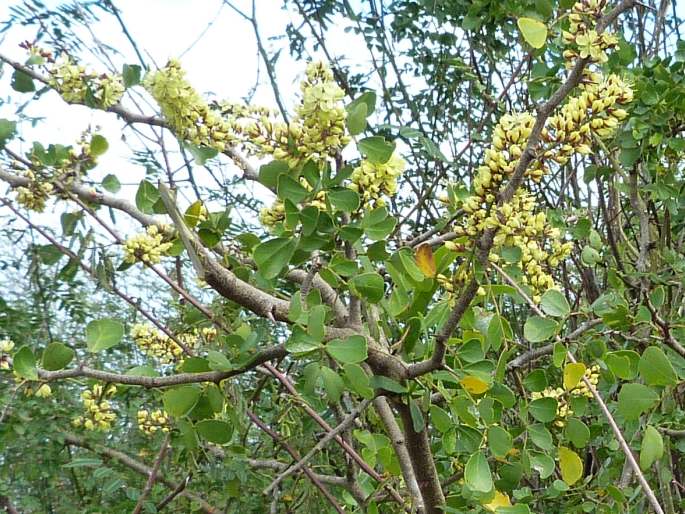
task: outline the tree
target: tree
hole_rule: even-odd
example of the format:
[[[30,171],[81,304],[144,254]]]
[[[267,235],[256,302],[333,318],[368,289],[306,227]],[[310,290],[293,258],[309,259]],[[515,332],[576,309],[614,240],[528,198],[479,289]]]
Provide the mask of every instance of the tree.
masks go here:
[[[8,188],[2,203],[4,290],[0,305],[1,424],[0,504],[9,512],[307,512],[681,512],[682,498],[685,349],[683,345],[683,236],[682,167],[685,63],[675,4],[646,5],[633,0],[487,3],[286,1],[283,7],[292,21],[284,29],[290,55],[302,71],[298,98],[288,101],[275,42],[263,36],[256,2],[247,10],[226,1],[221,9],[251,29],[275,106],[213,98],[193,88],[180,57],[154,65],[124,24],[127,15],[108,0],[65,2],[54,8],[28,0],[15,4],[4,30],[37,26],[41,36],[0,58],[11,75],[8,118],[0,119],[0,178]],[[29,125],[60,126],[59,118],[32,119],[30,106],[51,95],[106,122],[68,143],[32,138]],[[130,190],[130,174],[111,171],[112,147],[123,134],[131,161],[146,173]],[[138,63],[102,42],[92,28],[101,17],[121,30]],[[332,43],[341,25],[369,56]],[[88,62],[86,34],[100,62]]]

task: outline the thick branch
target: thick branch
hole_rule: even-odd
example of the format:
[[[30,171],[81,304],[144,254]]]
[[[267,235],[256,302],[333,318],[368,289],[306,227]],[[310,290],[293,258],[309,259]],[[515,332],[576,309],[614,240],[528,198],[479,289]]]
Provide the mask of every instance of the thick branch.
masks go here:
[[[287,353],[283,345],[277,345],[261,351],[245,366],[229,371],[214,371],[199,373],[184,373],[160,377],[153,377],[122,374],[99,370],[84,366],[66,370],[50,371],[39,368],[38,373],[40,380],[46,382],[83,377],[116,384],[140,386],[147,388],[162,388],[185,384],[200,383],[218,383],[231,377],[245,373],[268,361],[284,357]]]
[[[414,473],[423,499],[426,514],[439,514],[443,512],[442,507],[445,503],[445,499],[431,449],[428,433],[428,428],[424,425],[419,433],[415,431],[409,406],[401,402],[397,402],[396,407],[402,421],[403,429],[406,439],[406,446],[411,460]]]

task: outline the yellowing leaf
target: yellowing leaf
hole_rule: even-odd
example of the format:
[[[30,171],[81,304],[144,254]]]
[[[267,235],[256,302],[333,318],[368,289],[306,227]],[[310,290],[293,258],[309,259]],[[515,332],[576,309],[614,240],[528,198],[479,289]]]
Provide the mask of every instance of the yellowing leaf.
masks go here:
[[[565,366],[563,376],[564,389],[571,390],[578,386],[579,383],[586,371],[586,366],[582,363],[570,363]]]
[[[461,379],[460,383],[465,390],[472,394],[481,394],[485,392],[490,388],[489,384],[480,378],[475,376],[470,375]]]
[[[512,506],[509,496],[505,493],[496,490],[494,498],[488,503],[483,505],[484,508],[494,513],[498,507],[507,507]]]
[[[435,261],[431,245],[425,243],[420,245],[416,251],[415,258],[418,266],[425,276],[430,277],[436,277],[437,271]]]
[[[538,20],[526,17],[522,17],[517,20],[517,24],[525,40],[534,48],[542,48],[545,44],[547,36],[547,28],[545,24]]]
[[[571,485],[578,481],[583,475],[583,463],[580,457],[571,449],[561,446],[559,449],[559,463],[562,479],[569,485]]]

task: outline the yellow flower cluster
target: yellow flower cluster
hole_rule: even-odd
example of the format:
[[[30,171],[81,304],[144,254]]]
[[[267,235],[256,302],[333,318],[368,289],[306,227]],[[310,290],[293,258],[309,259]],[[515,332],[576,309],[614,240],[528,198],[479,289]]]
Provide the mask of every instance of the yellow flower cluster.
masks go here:
[[[545,148],[541,159],[551,160],[561,165],[565,164],[574,153],[585,155],[590,153],[594,136],[604,139],[613,136],[620,123],[627,115],[627,111],[621,107],[633,101],[633,90],[617,75],[612,74],[605,78],[595,72],[586,72],[580,86],[581,92],[578,96],[573,97],[560,109],[559,113],[549,118],[541,138],[545,143]]]
[[[166,433],[170,431],[171,427],[171,419],[165,411],[159,409],[152,411],[142,409],[137,412],[137,418],[138,428],[147,435],[153,435],[159,431]]]
[[[53,184],[38,177],[34,171],[28,169],[24,171],[24,175],[30,182],[25,186],[20,186],[16,188],[17,197],[16,199],[19,204],[30,210],[37,212],[43,212],[49,197],[53,192],[54,188]]]
[[[568,404],[565,397],[565,391],[561,388],[554,388],[548,387],[543,390],[544,391],[531,393],[531,400],[535,400],[543,398],[554,398],[557,402],[556,418],[554,422],[554,425],[561,428],[566,424],[566,418],[574,414],[573,413]]]
[[[15,343],[8,338],[4,338],[6,339],[0,340],[0,369],[6,370],[10,369],[10,352],[14,349]]]
[[[188,82],[185,77],[185,73],[178,60],[172,59],[160,70],[147,74],[143,82],[144,87],[158,103],[166,120],[179,138],[195,144],[210,147],[222,152],[228,147],[238,142],[230,119],[222,117],[220,113],[212,109],[200,95]]]
[[[41,398],[47,398],[51,396],[52,395],[52,391],[49,385],[47,384],[42,384],[37,390],[35,393],[35,396]]]
[[[297,110],[298,118],[302,125],[302,134],[298,144],[297,151],[318,161],[327,157],[333,157],[349,143],[350,138],[346,135],[345,124],[347,113],[342,103],[344,92],[335,81],[332,71],[323,62],[313,62],[308,65],[306,72],[307,79],[301,83],[302,101]]]
[[[121,77],[117,75],[97,74],[93,72],[88,72],[84,66],[76,64],[68,57],[67,57],[49,69],[49,85],[57,91],[62,96],[64,100],[70,103],[88,104],[92,102],[99,108],[107,109],[121,101],[125,88]]]
[[[591,385],[595,386],[598,384],[600,373],[600,368],[598,365],[594,365],[590,368],[586,369],[584,376],[588,381]],[[576,387],[570,391],[571,394],[577,396],[584,396],[588,398],[592,398],[593,394],[582,379]]]
[[[259,219],[263,226],[270,228],[274,227],[277,223],[282,222],[285,218],[285,207],[283,202],[279,198],[269,207],[262,208],[260,212]],[[306,202],[301,206],[312,206],[322,211],[326,210],[326,191],[320,191],[316,194],[315,198]],[[300,184],[306,189],[310,191],[313,189],[304,177],[300,177]]]
[[[93,430],[108,431],[116,418],[116,414],[112,409],[111,402],[106,398],[111,398],[116,392],[116,388],[113,384],[106,387],[96,383],[91,389],[82,392],[81,397],[85,412],[84,416],[79,416],[71,422],[74,427],[83,427],[88,430]]]
[[[524,273],[520,281],[532,289],[532,301],[539,303],[541,296],[545,291],[554,287],[554,278],[545,269],[553,269],[571,253],[573,242],[562,242],[560,230],[549,225],[544,212],[535,213],[536,202],[533,196],[521,188],[510,201],[500,206],[493,206],[483,224],[485,228],[496,229],[494,248],[515,247],[521,251],[521,257],[517,265]],[[495,263],[501,259],[497,253],[491,253],[488,258]]]
[[[296,117],[288,124],[272,121],[265,115],[246,123],[242,128],[248,143],[255,146],[254,152],[259,155],[271,155],[276,159],[286,161],[292,169],[309,159],[319,163],[338,154],[349,142],[350,138],[346,133],[345,122],[347,114],[343,104],[344,93],[334,80],[333,74],[327,66],[320,62],[312,62],[307,67],[305,80],[301,83],[302,99],[296,110]]]
[[[406,164],[403,158],[394,152],[386,163],[375,163],[365,159],[362,160],[359,166],[354,169],[350,178],[352,182],[348,187],[360,194],[362,204],[366,206],[379,207],[385,205],[385,201],[384,196],[392,196],[396,194],[397,190],[397,178],[403,174]]]
[[[606,31],[599,35],[596,30],[596,24],[601,15],[606,2],[602,0],[580,0],[574,4],[569,15],[569,30],[563,32],[563,41],[571,47],[566,49],[563,54],[567,62],[567,66],[571,66],[578,57],[598,63],[604,63],[609,59],[605,51],[618,46],[618,40],[614,33]]]
[[[124,246],[124,261],[132,264],[141,261],[150,264],[156,264],[160,262],[162,255],[172,247],[172,243],[168,242],[164,242],[165,235],[155,224],[147,228],[145,233],[138,234],[126,240]]]
[[[550,226],[543,212],[535,213],[536,202],[525,189],[520,189],[508,203],[496,206],[496,197],[504,182],[515,170],[532,130],[535,118],[528,113],[503,116],[495,129],[491,147],[485,152],[483,165],[479,167],[473,182],[473,194],[463,202],[462,208],[466,214],[454,229],[458,237],[468,236],[467,248],[472,246],[477,238],[487,230],[494,230],[494,240],[490,261],[498,262],[502,248],[515,246],[521,250],[520,268],[525,272],[523,283],[531,287],[534,301],[538,303],[543,292],[555,285],[552,276],[545,271],[545,267],[553,269],[570,253],[573,245],[560,239],[560,231]],[[542,147],[526,172],[526,176],[537,183],[549,170],[549,164],[565,165],[574,153],[585,155],[590,153],[594,137],[606,138],[614,134],[619,124],[628,114],[620,107],[632,101],[633,93],[630,87],[615,74],[603,79],[598,73],[586,72],[580,87],[580,93],[568,101],[548,122],[541,134]],[[448,248],[456,248],[456,243],[447,243]],[[461,283],[458,279],[451,282]]]
[[[131,335],[135,343],[145,354],[158,359],[161,363],[166,364],[181,362],[183,359],[183,349],[172,339],[167,335],[159,330],[149,325],[141,324],[135,324],[131,330]],[[211,342],[216,338],[217,332],[214,327],[206,327],[199,330],[195,328],[191,331],[179,334],[176,337],[186,346],[191,349],[197,348],[201,345],[202,341]]]

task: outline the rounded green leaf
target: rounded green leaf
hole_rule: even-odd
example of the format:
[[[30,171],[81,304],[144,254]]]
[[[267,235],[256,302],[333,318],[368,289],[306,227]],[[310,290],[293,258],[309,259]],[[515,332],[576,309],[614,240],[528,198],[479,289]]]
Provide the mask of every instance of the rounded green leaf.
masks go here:
[[[532,18],[522,17],[517,20],[517,24],[525,40],[534,48],[542,48],[545,44],[547,37],[547,26],[540,21]]]
[[[362,139],[358,143],[358,150],[363,155],[371,162],[380,164],[385,163],[390,159],[395,148],[395,144],[387,141],[381,136],[373,136]]]
[[[372,272],[368,272],[355,276],[350,282],[350,287],[355,294],[361,298],[365,299],[372,303],[377,303],[383,298],[384,292],[384,280],[378,273]]]
[[[15,374],[21,378],[32,380],[37,380],[38,376],[35,356],[28,346],[22,346],[13,356],[13,369]]]
[[[659,399],[659,397],[653,389],[642,384],[632,383],[623,385],[618,396],[618,412],[625,417],[626,420],[637,420],[641,414],[654,406]]]
[[[253,256],[262,276],[267,279],[272,279],[278,276],[282,269],[288,264],[294,253],[297,245],[296,239],[292,238],[274,238],[256,246],[253,252]]]
[[[162,399],[165,410],[171,415],[177,417],[181,417],[187,414],[196,404],[200,397],[200,391],[198,388],[191,386],[184,386],[166,391],[163,395]]]
[[[648,425],[645,430],[642,441],[640,453],[640,466],[642,470],[646,470],[652,466],[652,464],[662,457],[664,452],[664,446],[661,434],[653,426]]]
[[[47,370],[51,371],[63,369],[70,363],[74,356],[75,352],[73,350],[62,343],[55,342],[48,345],[44,351],[42,357],[42,367]]]
[[[109,146],[107,139],[103,136],[99,134],[96,134],[92,136],[90,144],[90,151],[93,156],[97,157],[103,154],[108,150]]]
[[[86,341],[89,352],[98,352],[112,347],[120,342],[124,334],[124,325],[120,322],[116,320],[106,318],[104,319],[91,321],[86,328]]]
[[[524,325],[524,337],[529,341],[533,343],[542,342],[549,339],[556,334],[559,325],[553,320],[537,316],[532,316],[527,319]]]
[[[555,289],[548,289],[542,296],[540,305],[542,309],[547,315],[557,317],[565,317],[569,315],[570,311],[570,307],[564,295],[559,291]]]
[[[504,458],[511,449],[512,447],[512,437],[508,431],[497,425],[493,425],[488,430],[487,436],[489,448],[494,456],[500,458]]]
[[[566,422],[564,433],[565,437],[577,448],[581,448],[585,447],[590,439],[590,430],[584,422],[576,418],[569,418]]]
[[[464,479],[467,485],[473,490],[481,492],[490,492],[493,488],[493,481],[491,473],[485,454],[481,451],[472,454],[465,467],[464,474]]]
[[[334,359],[343,364],[353,364],[363,362],[368,357],[367,348],[367,341],[365,337],[361,336],[352,336],[344,340],[337,339],[330,341],[326,346],[326,350]]]
[[[360,204],[360,199],[358,193],[347,188],[337,188],[328,192],[328,198],[335,209],[343,212],[350,213],[358,209]]]
[[[675,385],[678,381],[676,373],[671,363],[664,352],[656,346],[649,346],[643,353],[639,361],[638,368],[640,376],[647,385],[657,385],[662,386]]]
[[[198,422],[195,426],[197,433],[202,437],[208,441],[217,444],[225,444],[230,442],[233,432],[233,426],[225,421],[208,419]]]
[[[556,417],[557,407],[558,405],[556,400],[552,398],[540,398],[533,401],[529,404],[529,412],[533,418],[544,423],[553,421]]]

